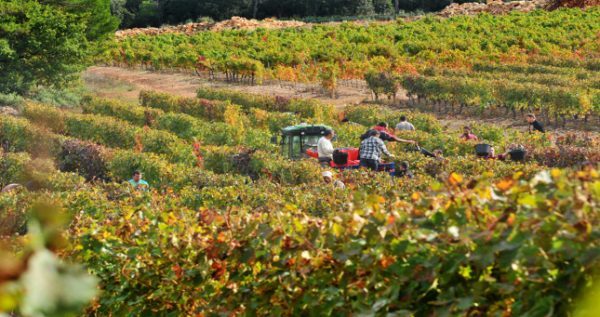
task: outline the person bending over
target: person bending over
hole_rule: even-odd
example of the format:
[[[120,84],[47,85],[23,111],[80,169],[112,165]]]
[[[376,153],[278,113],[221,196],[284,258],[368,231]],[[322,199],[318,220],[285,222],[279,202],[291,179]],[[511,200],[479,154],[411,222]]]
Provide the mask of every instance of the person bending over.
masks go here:
[[[417,142],[413,140],[408,140],[399,138],[392,133],[388,128],[388,124],[384,122],[380,122],[380,123],[373,127],[372,130],[376,130],[376,131],[380,132],[380,139],[384,141],[392,141],[405,143],[412,144],[416,144]]]
[[[542,132],[540,133],[545,133],[545,130],[542,124],[538,121],[537,120],[535,115],[531,113],[529,114],[527,114],[526,119],[529,125],[529,132],[531,133],[535,131]]]
[[[333,179],[333,173],[330,171],[325,171],[322,173],[323,179],[323,181],[327,184],[332,184],[334,188],[339,189],[343,189],[345,188],[345,184],[342,181]]]
[[[368,133],[369,137],[368,137],[361,142],[360,151],[360,164],[372,170],[377,171],[380,164],[382,153],[391,158],[395,158],[387,149],[384,143],[380,137],[380,132],[376,130],[370,130]]]
[[[404,161],[400,163],[398,169],[395,171],[394,176],[402,178],[408,178],[410,179],[414,178],[414,175],[410,169],[410,166],[408,162],[406,161]]]

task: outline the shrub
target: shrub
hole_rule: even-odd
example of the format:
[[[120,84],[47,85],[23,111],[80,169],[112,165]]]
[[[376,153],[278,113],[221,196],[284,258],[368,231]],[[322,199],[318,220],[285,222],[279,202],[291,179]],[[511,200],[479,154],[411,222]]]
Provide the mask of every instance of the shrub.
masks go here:
[[[210,126],[209,123],[200,125],[202,122],[193,117],[186,114],[178,113],[167,113],[157,118],[155,126],[157,129],[170,131],[179,137],[187,140],[191,140],[195,137],[202,137],[204,132],[210,130]]]
[[[65,173],[61,173],[57,170],[53,161],[49,159],[37,158],[32,158],[28,153],[5,153],[0,159],[0,185],[4,186],[11,183],[21,184],[31,190],[72,190],[82,183],[82,179],[75,174]]]
[[[233,186],[239,186],[250,182],[250,179],[239,175],[229,174],[217,174],[213,172],[204,170],[196,170],[193,176],[193,183],[197,189],[201,189],[205,188],[212,187],[219,189],[226,187]]]
[[[4,193],[0,194],[0,238],[3,239],[18,234],[24,234],[26,231],[26,226],[28,218],[26,211],[31,199],[27,192],[14,192],[12,193]]]
[[[37,125],[40,125],[49,129],[57,133],[65,133],[65,116],[64,112],[59,109],[52,106],[44,105],[43,104],[27,103],[23,111],[23,116]]]
[[[539,173],[529,181],[518,174],[500,180],[481,177],[470,183],[457,174],[423,192],[411,193],[409,199],[401,200],[403,181],[385,182],[389,177],[356,171],[347,174],[358,179],[377,178],[381,191],[347,193],[317,186],[286,187],[265,181],[259,189],[248,185],[221,188],[207,187],[200,190],[186,186],[180,200],[170,195],[125,200],[111,205],[102,204],[94,217],[84,215],[82,229],[70,232],[75,240],[83,240],[82,247],[74,251],[107,285],[95,308],[97,313],[167,310],[173,314],[192,314],[200,310],[207,314],[244,309],[241,313],[251,315],[291,315],[298,314],[349,315],[378,308],[386,314],[398,312],[425,315],[440,313],[492,315],[510,310],[519,315],[538,312],[568,314],[573,299],[594,274],[599,260],[593,251],[599,245],[593,228],[598,222],[593,184],[598,181],[597,173],[568,173],[555,170]],[[202,294],[206,301],[184,298],[180,294]],[[113,298],[121,298],[127,305],[115,302]],[[153,295],[153,301],[138,300]],[[477,304],[465,298],[478,297]],[[134,265],[127,253],[136,256]],[[478,200],[485,201],[485,209],[478,204]],[[473,296],[473,289],[483,289]],[[128,274],[113,274],[117,270]]]
[[[107,117],[96,115],[77,115],[73,114],[66,118],[66,131],[68,135],[81,139],[96,142],[111,147],[128,148],[132,149],[136,144],[136,139],[137,131],[129,126],[126,122]]]
[[[205,99],[223,101],[229,101],[234,104],[240,105],[246,109],[253,108],[257,108],[269,111],[284,111],[286,105],[278,103],[276,98],[264,95],[249,94],[232,90],[219,89],[201,88],[197,92],[197,97]]]
[[[107,163],[105,159],[106,151],[101,147],[92,143],[76,140],[66,140],[62,145],[62,150],[58,157],[59,167],[60,170],[66,172],[76,172],[83,176],[87,181],[98,180],[108,180],[107,171]]]
[[[0,116],[0,141],[3,150],[13,152],[26,152],[36,156],[52,156],[60,151],[60,143],[63,137],[53,134],[46,130],[32,125],[25,119],[6,116]]]
[[[114,100],[94,98],[95,97],[87,97],[82,101],[82,106],[84,113],[94,114],[98,114],[106,116],[116,117],[136,125],[141,126],[147,125],[151,126],[154,121],[164,113],[158,109],[146,108],[135,105],[124,103]]]
[[[142,130],[138,130],[136,136],[140,141],[144,152],[148,152],[160,154],[165,154],[172,162],[193,165],[196,159],[194,155],[193,156],[192,146],[184,142],[176,136],[168,132],[145,128]]]
[[[26,153],[1,153],[0,160],[0,187],[3,187],[9,184],[14,183],[18,183],[23,185],[27,180],[27,172],[26,170],[28,165],[31,161],[30,155]]]
[[[109,176],[116,181],[125,181],[129,179],[135,170],[140,170],[143,174],[144,179],[150,183],[151,187],[159,188],[164,187],[179,188],[185,185],[192,185],[193,169],[189,167],[179,164],[172,164],[155,154],[151,153],[137,153],[129,151],[120,150],[116,150],[110,159],[108,165]]]
[[[320,179],[321,175],[321,171],[317,163],[310,160],[304,160],[294,161],[278,157],[273,158],[272,155],[262,152],[256,152],[252,157],[250,165],[253,172],[272,181],[283,184],[293,185],[314,182]]]
[[[210,120],[223,121],[223,114],[227,105],[226,103],[206,100],[200,100],[193,98],[176,97],[168,94],[149,91],[142,91],[140,94],[140,104],[145,107],[155,108],[160,109],[166,112],[183,113],[199,118]]]
[[[600,151],[596,148],[583,148],[571,146],[556,146],[554,147],[547,147],[543,148],[529,149],[528,152],[532,159],[542,165],[553,167],[563,167],[577,166],[585,162],[589,162],[593,164],[596,164],[600,162]]]
[[[292,99],[286,108],[287,111],[299,114],[303,118],[312,119],[314,123],[321,124],[331,124],[337,120],[337,114],[333,105],[325,104],[317,100],[313,99]]]
[[[25,105],[25,101],[24,98],[17,94],[8,94],[0,93],[0,107],[10,107],[19,110]]]

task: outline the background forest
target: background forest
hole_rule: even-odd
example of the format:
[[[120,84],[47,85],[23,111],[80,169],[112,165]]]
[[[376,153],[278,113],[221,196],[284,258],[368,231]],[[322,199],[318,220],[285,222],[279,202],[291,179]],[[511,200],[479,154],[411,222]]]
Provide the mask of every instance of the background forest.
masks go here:
[[[151,26],[158,26],[164,24],[176,24],[201,18],[209,18],[217,20],[226,19],[232,16],[240,16],[250,18],[265,18],[269,17],[286,18],[297,18],[335,16],[354,16],[393,15],[403,11],[437,11],[454,2],[460,3],[469,2],[484,2],[486,1],[452,0],[111,0],[111,9],[114,15],[121,18],[121,28]]]

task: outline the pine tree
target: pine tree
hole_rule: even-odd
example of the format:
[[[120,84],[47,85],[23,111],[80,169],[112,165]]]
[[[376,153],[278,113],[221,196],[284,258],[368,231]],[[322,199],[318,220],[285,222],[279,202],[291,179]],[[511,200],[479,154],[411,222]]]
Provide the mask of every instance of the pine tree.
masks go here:
[[[359,0],[359,4],[356,10],[356,14],[359,15],[374,15],[375,13],[375,9],[373,5],[373,0]]]

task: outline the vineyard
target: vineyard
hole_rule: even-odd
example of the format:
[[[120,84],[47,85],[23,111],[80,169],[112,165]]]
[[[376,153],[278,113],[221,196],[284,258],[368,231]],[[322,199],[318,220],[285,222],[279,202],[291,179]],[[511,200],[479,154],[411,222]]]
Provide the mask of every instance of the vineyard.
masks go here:
[[[259,29],[248,31],[201,32],[193,35],[173,34],[131,36],[113,42],[98,55],[98,62],[127,67],[139,67],[156,70],[166,69],[195,70],[212,78],[218,73],[224,73],[227,81],[240,81],[255,84],[267,79],[304,83],[317,83],[334,96],[336,88],[343,80],[363,80],[371,72],[387,80],[370,82],[370,87],[374,92],[387,91],[386,95],[393,99],[400,86],[406,89],[413,105],[421,104],[434,105],[442,110],[456,112],[468,109],[480,111],[499,110],[515,115],[520,111],[538,111],[547,121],[552,120],[558,125],[563,124],[567,118],[595,124],[600,112],[599,42],[600,20],[600,8],[593,7],[586,10],[576,9],[563,9],[555,11],[514,12],[507,15],[497,16],[486,14],[448,18],[426,17],[416,21],[367,25],[344,23],[336,26],[316,25],[309,28]]]
[[[21,236],[39,201],[56,206],[53,212],[73,219],[64,231],[67,242],[48,246],[64,258],[84,264],[99,280],[101,294],[86,310],[91,316],[160,315],[344,315],[355,314],[404,316],[442,314],[479,316],[502,315],[528,316],[569,315],[578,297],[590,286],[598,264],[598,206],[600,202],[600,175],[594,165],[600,163],[600,138],[590,134],[527,134],[494,126],[473,125],[474,133],[500,150],[512,143],[526,144],[529,155],[524,163],[474,158],[473,142],[459,140],[459,132],[446,130],[432,115],[415,112],[401,112],[369,105],[350,106],[340,114],[331,106],[312,100],[278,98],[221,90],[201,89],[197,98],[182,98],[149,91],[141,92],[139,105],[89,96],[77,107],[66,109],[28,102],[18,116],[0,115],[0,185],[29,182],[27,187],[0,195],[0,234],[23,246],[28,241]],[[424,148],[444,150],[445,159],[427,158],[407,145],[388,144],[397,161],[410,161],[415,178],[392,178],[389,174],[354,170],[337,171],[335,177],[346,183],[346,189],[335,189],[321,180],[322,167],[314,160],[289,161],[269,139],[285,126],[302,123],[325,123],[336,129],[336,147],[357,146],[360,134],[379,121],[395,122],[404,113],[418,130],[404,133],[402,137],[417,140]],[[134,190],[125,182],[134,170],[140,170],[152,188],[148,192]],[[3,302],[1,308],[12,310],[20,301]]]
[[[316,23],[235,18],[218,22],[195,18],[204,11],[228,18],[239,8],[251,8],[255,17],[276,9],[279,17],[292,17],[293,12],[398,13],[400,1],[150,1],[0,1],[0,227],[0,317],[103,316],[374,316],[401,317],[449,316],[600,317],[600,133],[600,90],[600,7],[595,0],[452,2],[437,15],[413,15],[405,20]],[[117,25],[160,25],[164,21],[185,21],[185,25],[117,31]],[[388,147],[382,161],[365,159],[383,143]],[[109,70],[76,78],[89,65]],[[331,141],[336,150],[329,165],[322,161]],[[402,4],[429,6],[439,2],[407,1]],[[530,131],[515,123],[527,120]],[[349,98],[347,90],[361,89]]]

